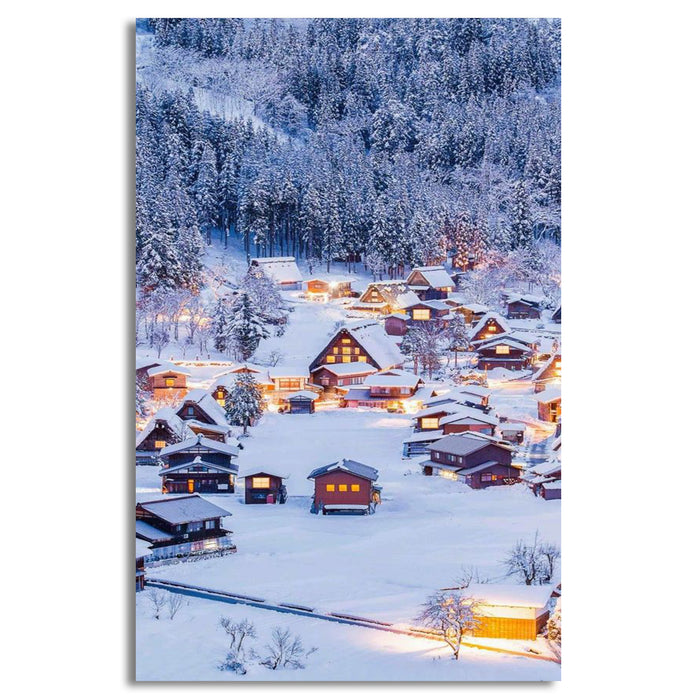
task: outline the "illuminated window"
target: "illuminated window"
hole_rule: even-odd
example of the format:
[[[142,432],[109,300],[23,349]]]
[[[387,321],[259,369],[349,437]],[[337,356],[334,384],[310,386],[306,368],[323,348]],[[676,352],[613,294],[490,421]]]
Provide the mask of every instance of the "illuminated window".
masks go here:
[[[430,309],[413,309],[413,320],[430,320]]]
[[[497,329],[495,325],[492,324],[488,326],[487,329],[490,332],[496,332]]]
[[[252,482],[252,488],[261,489],[265,489],[270,487],[270,477],[253,477]]]
[[[326,363],[331,364],[335,363],[335,357],[332,355],[328,355],[326,358]]]
[[[360,353],[360,348],[358,347],[354,347],[353,349],[353,353],[357,355],[358,354]]]
[[[156,439],[155,444],[156,449],[164,448],[166,445],[166,441],[164,440],[157,440]]]
[[[344,355],[348,355],[352,354],[352,348],[348,347],[342,347],[342,354]]]
[[[346,484],[342,484],[340,485],[339,486],[339,491],[342,492],[347,492],[348,489]]]
[[[359,492],[360,490],[360,486],[356,484],[352,484],[354,485],[351,485],[351,491],[354,492]]]
[[[279,388],[283,390],[290,390],[298,389],[302,388],[301,383],[299,379],[281,378],[279,381]]]
[[[343,338],[341,341],[342,344],[349,344],[352,342],[351,339]]]
[[[422,427],[428,429],[437,429],[439,426],[439,418],[422,418]],[[438,454],[440,453],[435,453]]]
[[[326,487],[326,491],[329,492],[334,492],[335,490],[335,484],[327,484]]]
[[[506,355],[510,354],[510,347],[506,345],[497,345],[496,348],[496,354],[499,355]]]
[[[367,362],[367,356],[361,355],[356,359],[361,362]]]
[[[336,347],[333,347],[333,353],[335,354],[339,354],[339,349],[336,345]]]
[[[344,363],[348,363],[352,361],[353,359],[352,357],[348,356],[343,356],[342,358],[342,362]]]
[[[165,386],[168,387],[173,387],[175,383],[175,379],[173,378],[167,377],[169,378],[165,378]]]
[[[488,473],[482,473],[480,477],[480,481],[483,482],[488,482],[492,481],[492,476],[496,476],[490,473],[486,472]]]
[[[223,390],[218,390],[217,393],[217,397],[220,401],[221,400],[225,398]]]

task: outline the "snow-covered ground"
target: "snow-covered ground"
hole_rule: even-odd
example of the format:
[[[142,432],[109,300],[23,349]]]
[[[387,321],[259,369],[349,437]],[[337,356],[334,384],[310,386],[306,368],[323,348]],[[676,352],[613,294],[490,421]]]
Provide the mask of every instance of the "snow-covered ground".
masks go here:
[[[236,680],[251,681],[487,681],[543,681],[559,679],[560,668],[556,663],[464,648],[458,661],[451,660],[444,644],[432,641],[240,606],[187,597],[172,621],[164,614],[159,621],[153,618],[152,607],[144,593],[136,596],[136,679],[144,681]],[[247,619],[255,625],[258,639],[251,642],[250,647],[262,653],[274,627],[288,628],[301,639],[305,649],[318,648],[305,661],[305,669],[272,671],[253,661],[247,665],[247,675],[241,676],[218,669],[228,650],[228,639],[217,623],[222,615],[237,621]]]

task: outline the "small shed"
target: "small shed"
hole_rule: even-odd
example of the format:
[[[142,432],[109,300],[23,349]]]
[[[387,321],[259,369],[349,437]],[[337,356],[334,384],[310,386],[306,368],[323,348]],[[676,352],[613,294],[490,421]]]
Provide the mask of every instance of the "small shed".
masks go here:
[[[409,316],[405,313],[400,312],[396,312],[385,316],[384,329],[387,334],[391,336],[403,336],[407,333]]]
[[[287,397],[284,403],[284,411],[293,414],[313,414],[315,411],[315,402],[318,397],[318,395],[310,391],[300,391]]]
[[[326,465],[312,471],[307,478],[314,481],[314,496],[312,510],[325,514],[332,513],[352,513],[369,514],[374,512],[376,505],[381,502],[381,488],[375,483],[378,478],[378,471],[372,467],[354,460],[343,458],[337,462]]]
[[[541,299],[533,295],[513,295],[507,299],[506,304],[507,314],[507,318],[512,319],[540,319],[541,315]]]
[[[519,444],[523,443],[526,428],[525,424],[516,422],[504,422],[499,424],[498,428],[500,432],[502,439],[512,443]]]
[[[247,470],[241,474],[245,481],[245,504],[284,504],[287,499],[287,491],[283,481],[289,477],[289,474],[284,474],[268,469],[262,469],[255,468]]]
[[[552,386],[543,392],[538,393],[537,397],[538,407],[538,416],[540,420],[555,423],[560,421],[561,417],[561,394],[560,387]]]

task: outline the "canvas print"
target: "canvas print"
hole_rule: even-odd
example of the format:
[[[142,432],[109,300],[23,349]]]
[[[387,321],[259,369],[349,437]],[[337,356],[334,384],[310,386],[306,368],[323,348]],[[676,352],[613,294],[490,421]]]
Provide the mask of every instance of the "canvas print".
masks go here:
[[[353,19],[143,19],[136,20],[135,171],[135,495],[135,673],[139,681],[558,681],[561,667],[561,581],[560,20],[551,18]]]

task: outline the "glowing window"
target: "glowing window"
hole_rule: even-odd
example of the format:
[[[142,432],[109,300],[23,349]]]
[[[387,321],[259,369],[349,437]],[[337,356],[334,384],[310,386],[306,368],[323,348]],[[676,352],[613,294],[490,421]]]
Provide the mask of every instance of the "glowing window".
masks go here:
[[[352,348],[348,347],[342,347],[342,354],[344,355],[348,355],[352,354]]]
[[[347,492],[348,489],[346,484],[342,484],[340,485],[338,490],[341,492]]]
[[[359,355],[360,351],[359,347],[355,347],[354,349],[353,347],[353,353],[357,355],[358,353]]]
[[[351,339],[343,338],[341,341],[342,344],[349,344],[352,342]]]
[[[327,484],[326,487],[326,491],[329,492],[334,492],[335,490],[335,484]]]
[[[157,440],[156,439],[155,444],[156,449],[164,448],[166,445],[166,441],[164,440]]]
[[[497,329],[495,325],[492,324],[488,326],[487,329],[490,332],[495,332]]]
[[[343,356],[342,358],[342,362],[345,363],[347,363],[351,362],[353,358],[349,356]]]
[[[413,320],[430,320],[430,309],[413,309]]]
[[[428,429],[437,429],[439,426],[439,418],[422,418],[422,427]]]
[[[333,347],[333,353],[335,354],[339,354],[339,349],[336,345],[336,347]]]
[[[326,358],[326,363],[331,364],[335,363],[335,357],[332,355],[328,355]]]
[[[253,477],[252,482],[252,488],[261,488],[261,489],[270,487],[270,477]]]
[[[510,347],[506,345],[497,345],[496,348],[496,354],[499,355],[506,355],[510,354]]]
[[[165,381],[165,386],[168,387],[173,387],[175,383],[175,379],[173,378],[166,378]]]
[[[361,355],[356,359],[361,362],[367,362],[367,356]]]
[[[360,486],[356,484],[352,484],[354,485],[351,485],[351,491],[354,492],[359,492],[360,490]]]

